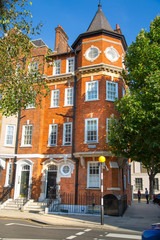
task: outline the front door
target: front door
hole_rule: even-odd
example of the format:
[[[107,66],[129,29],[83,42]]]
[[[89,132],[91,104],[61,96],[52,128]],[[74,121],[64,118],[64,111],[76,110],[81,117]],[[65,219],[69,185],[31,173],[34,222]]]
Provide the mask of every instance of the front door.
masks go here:
[[[57,187],[56,183],[57,173],[57,169],[55,165],[51,165],[49,169],[48,170],[47,188],[47,191],[46,198],[55,199],[56,199],[56,192],[57,188],[56,185]]]
[[[28,195],[29,182],[30,166],[28,165],[26,165],[22,167],[21,176],[20,192],[20,197],[27,197]]]

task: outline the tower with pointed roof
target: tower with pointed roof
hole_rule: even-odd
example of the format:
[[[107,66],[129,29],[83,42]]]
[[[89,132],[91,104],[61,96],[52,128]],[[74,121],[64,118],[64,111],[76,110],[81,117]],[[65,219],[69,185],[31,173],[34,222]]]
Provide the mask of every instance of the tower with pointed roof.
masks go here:
[[[108,170],[104,175],[104,183],[105,195],[111,194],[124,196],[124,195],[128,194],[128,204],[130,201],[130,183],[125,179],[129,179],[130,173],[126,166],[128,163],[127,159],[124,159],[113,156],[109,150],[108,139],[109,131],[109,127],[112,115],[118,116],[114,104],[115,99],[123,97],[125,90],[125,83],[121,77],[121,73],[124,67],[123,61],[127,48],[125,37],[124,37],[118,24],[117,23],[115,31],[110,25],[103,12],[100,3],[98,9],[86,32],[80,34],[71,47],[77,52],[77,68],[76,72],[77,80],[76,117],[75,130],[76,128],[75,141],[75,149],[74,156],[79,159],[80,163],[79,170],[79,180],[78,191],[85,192],[92,190],[94,194],[99,183],[92,182],[92,177],[96,177],[93,173],[97,167],[98,161],[98,157],[102,155],[106,157],[106,165]],[[85,179],[84,174],[85,170],[86,169],[88,174]]]

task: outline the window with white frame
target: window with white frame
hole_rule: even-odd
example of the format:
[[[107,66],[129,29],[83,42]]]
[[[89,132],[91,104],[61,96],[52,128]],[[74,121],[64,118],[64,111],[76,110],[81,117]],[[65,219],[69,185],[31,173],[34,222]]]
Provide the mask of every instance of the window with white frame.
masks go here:
[[[53,70],[53,75],[57,75],[61,74],[61,60],[56,60],[54,61]]]
[[[135,178],[135,189],[138,190],[138,189],[143,190],[143,182],[142,178]]]
[[[51,107],[59,107],[59,89],[55,89],[57,90],[52,90],[51,95]]]
[[[56,124],[50,124],[49,127],[49,146],[56,146],[57,144],[57,133],[58,125]]]
[[[87,181],[87,187],[90,188],[100,188],[100,170],[98,162],[88,162]]]
[[[65,106],[72,106],[73,104],[73,87],[69,87],[71,88],[65,88]]]
[[[72,123],[64,123],[63,126],[63,145],[71,145],[72,141]]]
[[[67,67],[66,71],[67,73],[72,72],[74,72],[74,57],[70,57],[72,58],[68,58],[67,61]]]
[[[13,125],[7,125],[6,128],[5,145],[8,146],[13,146],[14,142],[14,138],[15,126]]]
[[[5,186],[10,186],[11,184],[12,170],[12,162],[8,162],[7,166],[7,170],[6,179]]]
[[[25,125],[23,126],[22,135],[22,146],[31,146],[32,144],[32,137],[33,129],[33,125]]]
[[[89,81],[91,82],[86,82],[86,101],[97,100],[98,100],[98,81]]]
[[[112,119],[108,118],[106,120],[106,142],[108,142],[109,141],[110,129],[111,124],[111,120]]]
[[[38,70],[38,61],[34,61],[30,63],[29,62],[28,69],[30,74],[36,74]]]
[[[85,119],[85,142],[91,143],[98,142],[98,119],[96,118],[92,119]]]
[[[154,178],[154,190],[158,190],[157,191],[159,190],[159,179],[158,178]]]
[[[118,83],[109,81],[106,81],[106,100],[111,101],[115,101],[116,98],[118,98]]]

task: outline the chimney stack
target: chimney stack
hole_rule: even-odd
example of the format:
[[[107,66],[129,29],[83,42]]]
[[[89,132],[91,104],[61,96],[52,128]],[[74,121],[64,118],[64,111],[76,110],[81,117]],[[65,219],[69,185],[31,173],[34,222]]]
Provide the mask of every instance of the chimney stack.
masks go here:
[[[119,24],[116,24],[116,29],[114,31],[120,34],[122,34]]]
[[[57,29],[56,27],[55,29],[56,33],[55,40],[55,47],[54,51],[57,55],[58,52],[58,54],[60,53],[69,52],[71,49],[68,44],[68,39],[69,39],[66,33],[63,29],[62,26],[58,25]]]

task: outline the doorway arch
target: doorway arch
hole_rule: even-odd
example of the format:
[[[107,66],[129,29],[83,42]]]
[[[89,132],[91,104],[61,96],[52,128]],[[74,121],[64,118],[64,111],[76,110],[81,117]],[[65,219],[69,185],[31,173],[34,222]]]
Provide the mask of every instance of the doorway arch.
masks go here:
[[[31,196],[31,190],[32,178],[33,162],[31,160],[27,159],[23,159],[16,162],[17,165],[16,170],[15,188],[14,196],[14,200],[15,199],[22,197],[25,197],[29,199]]]

